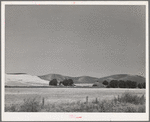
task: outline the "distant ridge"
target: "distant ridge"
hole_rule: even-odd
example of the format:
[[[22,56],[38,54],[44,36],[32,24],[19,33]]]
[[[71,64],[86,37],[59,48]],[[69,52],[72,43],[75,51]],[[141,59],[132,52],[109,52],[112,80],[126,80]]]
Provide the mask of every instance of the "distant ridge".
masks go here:
[[[115,74],[117,75],[113,75],[105,77],[100,78],[97,80],[101,83],[105,80],[107,80],[109,82],[112,80],[121,80],[125,81],[129,80],[134,81],[138,83],[142,83],[145,82],[145,78],[141,76],[137,75],[123,74]]]
[[[117,74],[113,75],[100,78],[93,77],[87,76],[74,77],[59,75],[61,74],[46,74],[48,75],[38,76],[38,77],[44,80],[45,80],[49,81],[53,79],[57,79],[57,80],[61,81],[65,79],[71,79],[75,82],[73,83],[94,83],[98,81],[100,83],[101,83],[105,80],[107,80],[109,82],[112,80],[122,80],[126,81],[129,80],[134,81],[138,83],[142,83],[145,82],[145,78],[141,76],[137,75],[123,74]]]
[[[61,74],[46,74],[48,75],[38,76],[38,77],[44,80],[51,81],[49,80],[56,79],[60,81],[63,81],[65,79],[71,79],[75,82],[73,83],[92,83],[97,82],[95,81],[99,79],[98,78],[87,76],[74,77],[59,75]]]
[[[5,74],[15,75],[19,75],[28,74],[26,73],[7,73]]]
[[[65,79],[71,79],[73,80],[75,84],[94,84],[94,83],[98,84],[98,82],[101,87],[104,80],[107,80],[109,82],[112,80],[122,80],[126,81],[129,80],[137,82],[137,84],[139,83],[143,83],[145,82],[145,78],[141,76],[137,75],[123,74],[117,74],[105,77],[99,78],[87,76],[72,77],[68,76],[64,76],[60,74],[49,74],[40,76],[36,76],[30,75],[26,73],[8,73],[6,74],[5,75],[5,85],[8,86],[49,86],[49,81],[53,79],[57,79],[59,81],[63,81]]]

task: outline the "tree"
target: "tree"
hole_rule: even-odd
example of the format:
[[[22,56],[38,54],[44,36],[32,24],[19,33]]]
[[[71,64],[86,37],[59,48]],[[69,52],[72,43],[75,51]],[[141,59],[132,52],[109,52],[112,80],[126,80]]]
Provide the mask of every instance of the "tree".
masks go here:
[[[131,81],[131,88],[136,88],[137,87],[137,83],[133,81]]]
[[[127,80],[126,83],[126,88],[130,88],[131,86],[131,81]]]
[[[118,81],[116,80],[111,80],[109,84],[110,87],[113,88],[118,88]]]
[[[59,83],[59,87],[62,83],[63,85],[63,81],[60,81]]]
[[[144,81],[143,86],[143,88],[146,88],[146,83]]]
[[[126,82],[122,80],[121,80],[117,82],[119,83],[118,84],[119,88],[126,88]]]
[[[140,88],[142,88],[142,84],[140,82],[138,85],[138,88],[142,89]]]
[[[64,86],[68,86],[68,80],[66,79],[62,81],[62,83]]]
[[[102,84],[104,85],[108,85],[108,83],[105,79],[105,82],[104,80]]]
[[[138,88],[142,89],[140,88],[146,88],[146,84],[144,83],[140,83],[138,84]]]
[[[68,79],[68,85],[71,86],[74,84],[73,80],[72,79]]]
[[[58,84],[57,79],[54,79],[50,81],[49,84],[50,85],[52,85],[57,86],[57,82]]]
[[[65,86],[72,86],[74,83],[72,79],[67,79],[69,80],[66,79],[62,81],[62,84]]]
[[[137,87],[137,83],[133,81],[127,80],[126,83],[126,88],[136,88]]]
[[[97,86],[97,84],[93,84],[93,87]]]

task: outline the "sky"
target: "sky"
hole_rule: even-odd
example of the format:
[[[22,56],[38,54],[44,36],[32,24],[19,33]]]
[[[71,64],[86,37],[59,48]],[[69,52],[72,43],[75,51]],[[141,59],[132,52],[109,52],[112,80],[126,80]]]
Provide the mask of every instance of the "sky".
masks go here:
[[[99,5],[95,6],[89,5],[41,5],[7,5],[5,8],[5,69],[6,73],[27,73],[33,75],[43,75],[52,73],[70,76],[91,76],[100,78],[101,77],[116,74],[123,74],[140,75],[145,76],[145,32],[145,6],[133,6],[129,5],[125,6],[120,5]]]

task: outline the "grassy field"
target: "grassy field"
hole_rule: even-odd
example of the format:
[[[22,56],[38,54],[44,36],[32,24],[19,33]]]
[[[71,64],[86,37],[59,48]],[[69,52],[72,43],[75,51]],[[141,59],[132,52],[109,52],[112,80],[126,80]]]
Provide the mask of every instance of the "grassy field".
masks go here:
[[[6,105],[17,104],[22,104],[24,101],[24,99],[29,99],[34,98],[38,99],[41,103],[44,97],[44,100],[45,104],[54,104],[52,103],[62,104],[74,102],[80,101],[78,102],[85,102],[86,100],[87,95],[88,97],[88,101],[91,102],[97,98],[98,101],[115,99],[114,98],[122,95],[123,93],[128,92],[132,93],[132,95],[135,95],[140,96],[144,94],[145,94],[145,89],[124,89],[100,88],[61,88],[5,88],[5,103]]]
[[[145,112],[145,94],[143,90],[127,90],[127,91],[120,89],[116,89],[114,92],[114,89],[109,89],[109,91],[105,89],[102,90],[98,89],[96,90],[92,89],[78,89],[74,90],[74,93],[72,90],[74,89],[60,89],[62,90],[54,89],[43,89],[46,90],[51,90],[51,93],[54,93],[54,91],[57,91],[57,95],[55,92],[55,96],[45,98],[47,94],[44,94],[42,89],[36,89],[25,91],[28,89],[22,89],[21,92],[16,91],[16,89],[7,89],[7,91],[6,96],[11,94],[12,96],[13,97],[8,99],[12,99],[13,103],[9,103],[5,104],[5,111],[8,112]],[[35,96],[37,90],[42,92],[38,95],[40,96]],[[101,95],[96,96],[95,93],[101,93]],[[75,92],[78,93],[81,92],[80,94],[76,95]],[[86,95],[87,93],[90,93],[90,95],[88,94],[88,98]],[[105,98],[99,99],[100,96]],[[58,102],[58,100],[60,100],[63,102]],[[67,99],[69,101],[64,101],[64,99],[66,100]],[[7,98],[4,100],[8,100]],[[61,92],[65,91],[64,92],[64,93]],[[24,100],[21,99],[25,98],[24,99]]]

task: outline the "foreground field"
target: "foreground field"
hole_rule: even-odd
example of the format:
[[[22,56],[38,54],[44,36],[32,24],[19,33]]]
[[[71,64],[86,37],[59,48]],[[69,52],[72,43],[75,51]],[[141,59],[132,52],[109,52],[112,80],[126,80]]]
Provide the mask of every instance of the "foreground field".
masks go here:
[[[101,88],[5,88],[5,111],[12,112],[20,111],[21,112],[145,112],[145,89],[121,89]]]
[[[32,98],[36,98],[41,100],[41,102],[43,98],[45,99],[45,103],[60,103],[73,102],[80,101],[84,102],[85,101],[87,96],[88,96],[88,101],[92,101],[92,100],[97,98],[99,101],[104,100],[110,100],[119,95],[119,97],[122,93],[127,92],[129,92],[133,94],[134,95],[141,95],[145,94],[145,90],[143,89],[123,89],[99,88],[61,88],[5,88],[5,104],[11,104],[13,103],[20,104],[22,103],[24,99]]]
[[[82,101],[63,103],[49,103],[45,104],[45,101],[43,97],[42,102],[39,101],[41,100],[36,98],[32,98],[24,99],[24,101],[20,104],[15,104],[5,105],[5,111],[8,112],[141,112],[145,112],[145,95],[143,94],[142,96],[136,95],[130,92],[126,92],[121,95],[122,96],[114,97],[113,99],[109,100],[105,99],[100,101],[96,98],[96,99],[89,102],[88,101],[88,97],[86,97],[86,102],[80,102]]]

